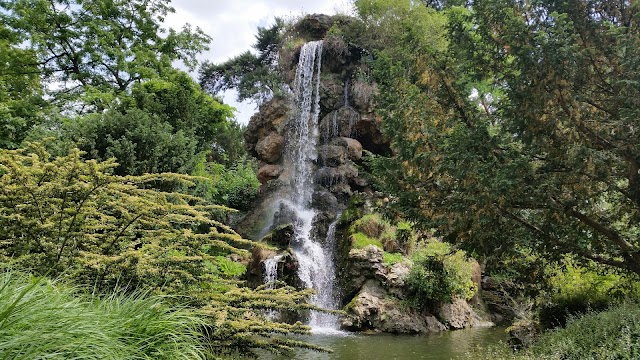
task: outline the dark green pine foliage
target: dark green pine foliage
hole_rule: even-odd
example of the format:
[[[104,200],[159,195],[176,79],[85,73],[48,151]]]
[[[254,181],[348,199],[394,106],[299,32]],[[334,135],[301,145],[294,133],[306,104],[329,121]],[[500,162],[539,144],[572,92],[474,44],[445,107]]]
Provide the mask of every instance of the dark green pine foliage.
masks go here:
[[[394,194],[394,203],[406,214],[426,228],[436,228],[448,241],[461,242],[476,252],[494,255],[512,248],[517,244],[554,256],[570,253],[607,265],[640,272],[640,172],[640,149],[638,145],[640,77],[639,11],[637,4],[574,0],[522,2],[495,0],[474,3],[473,8],[452,6],[440,12],[427,12],[422,16],[445,17],[442,26],[427,34],[417,21],[408,20],[424,11],[415,6],[403,16],[389,16],[398,6],[372,0],[355,2],[361,10],[373,8],[381,22],[401,23],[402,32],[392,33],[395,43],[377,53],[374,74],[380,89],[379,108],[397,156],[393,159],[373,158],[371,162],[380,187]]]

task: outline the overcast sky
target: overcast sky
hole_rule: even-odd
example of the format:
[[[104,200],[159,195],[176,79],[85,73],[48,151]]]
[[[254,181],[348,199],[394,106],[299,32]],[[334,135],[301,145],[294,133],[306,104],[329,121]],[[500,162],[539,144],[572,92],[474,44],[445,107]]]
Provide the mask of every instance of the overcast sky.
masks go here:
[[[193,0],[173,0],[172,5],[177,11],[166,18],[166,24],[171,27],[179,29],[186,23],[199,27],[212,38],[209,51],[200,56],[201,60],[209,60],[215,63],[222,62],[249,49],[255,41],[256,30],[258,26],[264,27],[273,23],[274,16],[286,17],[298,17],[304,14],[315,13],[333,14],[337,12],[347,12],[351,2],[347,0],[217,0],[210,1]],[[238,110],[236,117],[238,121],[246,124],[249,118],[255,111],[255,105],[251,103],[240,104],[235,101],[235,94],[224,94],[224,101],[233,106]]]

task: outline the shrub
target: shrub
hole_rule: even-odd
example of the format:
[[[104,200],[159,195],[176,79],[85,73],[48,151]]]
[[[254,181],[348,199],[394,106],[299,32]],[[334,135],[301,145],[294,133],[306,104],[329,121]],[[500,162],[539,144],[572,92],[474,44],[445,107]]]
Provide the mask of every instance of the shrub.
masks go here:
[[[626,297],[639,295],[638,281],[614,272],[592,263],[581,266],[568,257],[559,264],[551,268],[551,273],[548,281],[550,289],[541,295],[542,302],[539,312],[540,323],[545,328],[563,327],[569,318],[581,315],[591,311],[601,311],[613,304],[621,301]]]
[[[381,218],[379,214],[368,214],[363,216],[359,219],[354,222],[351,227],[351,232],[360,232],[371,238],[380,238],[381,236],[389,226],[389,224]]]
[[[569,320],[566,328],[556,330],[542,335],[531,347],[514,354],[512,350],[505,346],[501,346],[480,350],[470,355],[469,359],[483,359],[500,360],[504,359],[527,360],[572,360],[595,359],[626,359],[630,360],[640,358],[640,308],[636,302],[620,305],[600,313],[590,313],[581,318]]]
[[[246,248],[256,246],[216,219],[231,209],[209,203],[188,194],[156,190],[161,184],[170,183],[169,189],[192,184],[194,177],[175,174],[151,174],[125,177],[112,175],[111,171],[116,165],[113,160],[102,162],[82,159],[82,152],[76,149],[66,156],[53,158],[39,144],[32,144],[29,149],[0,150],[0,262],[41,274],[52,274],[99,292],[111,292],[116,287],[148,289],[154,293],[170,295],[167,300],[188,303],[189,307],[207,319],[202,335],[207,337],[207,345],[217,353],[233,353],[250,354],[253,348],[267,348],[275,352],[288,350],[292,347],[315,347],[308,344],[282,339],[280,335],[308,333],[308,328],[299,323],[293,325],[268,321],[262,314],[263,309],[305,310],[313,307],[308,302],[311,291],[297,291],[289,287],[274,289],[249,289],[241,287],[237,277],[245,271],[245,267],[230,260],[232,253],[241,257],[249,255]]]
[[[444,242],[433,242],[421,245],[413,255],[413,264],[406,281],[409,292],[409,303],[417,309],[427,309],[434,304],[451,301],[455,297],[470,299],[476,292],[476,285],[472,280],[472,263],[466,256],[465,252],[460,250],[453,250],[449,244]]]

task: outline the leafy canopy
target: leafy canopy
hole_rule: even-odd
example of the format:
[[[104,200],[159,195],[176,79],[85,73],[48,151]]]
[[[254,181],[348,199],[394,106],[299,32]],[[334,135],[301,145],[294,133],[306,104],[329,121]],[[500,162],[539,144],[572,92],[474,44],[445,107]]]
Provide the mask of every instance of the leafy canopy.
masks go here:
[[[386,133],[391,137],[397,155],[394,159],[374,158],[372,162],[380,187],[396,195],[394,203],[422,227],[435,228],[449,240],[462,242],[474,251],[494,256],[519,244],[558,257],[567,252],[604,264],[640,273],[640,245],[638,241],[640,213],[640,151],[637,144],[640,53],[638,27],[639,8],[629,2],[553,1],[520,2],[490,0],[473,4],[472,8],[452,6],[434,16],[446,19],[438,30],[430,34],[420,31],[402,15],[390,18],[404,26],[405,32],[391,34],[395,40],[390,47],[379,52],[374,65],[374,75],[380,88],[379,105]],[[434,41],[443,36],[446,41]]]

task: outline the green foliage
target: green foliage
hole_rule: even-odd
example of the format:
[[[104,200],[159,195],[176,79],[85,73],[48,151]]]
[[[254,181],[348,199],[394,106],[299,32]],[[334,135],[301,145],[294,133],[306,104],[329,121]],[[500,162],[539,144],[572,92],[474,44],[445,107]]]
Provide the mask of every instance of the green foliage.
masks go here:
[[[159,298],[142,294],[126,295],[113,295],[103,298],[84,295],[71,288],[43,278],[31,278],[17,272],[4,269],[0,275],[0,352],[5,359],[100,359],[205,359],[198,329],[205,324],[193,314],[167,307]]]
[[[260,184],[256,176],[256,167],[255,163],[247,160],[239,161],[232,167],[228,168],[221,164],[205,162],[203,157],[196,165],[192,175],[207,179],[204,181],[198,181],[194,190],[194,194],[211,202],[224,205],[239,210],[247,210],[257,194]]]
[[[392,266],[403,261],[404,261],[405,258],[403,254],[399,253],[390,253],[385,251],[383,257],[384,264],[388,266]]]
[[[637,303],[630,303],[621,305],[600,313],[591,313],[581,318],[570,321],[566,328],[557,330],[543,335],[529,348],[514,354],[511,349],[504,347],[499,347],[483,349],[481,353],[474,353],[468,358],[499,360],[503,359],[528,360],[541,360],[624,359],[637,359],[640,355],[640,344],[637,340],[640,336],[640,311]]]
[[[173,174],[135,177],[122,177],[110,174],[114,161],[101,162],[82,160],[80,151],[76,150],[65,157],[51,158],[40,145],[35,145],[29,150],[4,151],[0,153],[1,185],[0,210],[0,224],[4,230],[0,236],[2,260],[39,273],[63,274],[81,283],[104,289],[112,288],[119,282],[135,287],[142,285],[173,293],[213,279],[204,270],[203,261],[215,261],[208,253],[214,248],[227,252],[246,253],[229,244],[249,244],[225,225],[215,220],[217,211],[229,209],[207,205],[190,195],[163,192],[144,187],[149,184],[167,182],[188,184],[190,178]]]
[[[172,295],[169,299],[180,303],[185,302],[207,320],[202,328],[207,347],[216,354],[231,353],[250,354],[253,349],[260,348],[278,352],[297,347],[319,348],[299,341],[281,339],[278,335],[306,334],[309,328],[299,323],[286,324],[269,321],[261,314],[268,309],[304,310],[314,307],[307,303],[312,291],[299,292],[289,287],[273,289],[259,288],[255,290],[243,288],[236,277],[245,272],[245,266],[231,262],[232,256],[245,257],[249,248],[257,245],[241,237],[217,218],[231,210],[222,206],[212,205],[192,195],[156,190],[157,187],[181,188],[193,183],[194,177],[175,174],[152,174],[122,177],[111,173],[116,164],[111,160],[104,162],[82,160],[82,153],[77,149],[64,157],[52,158],[41,145],[33,144],[27,149],[0,151],[0,254],[0,262],[41,274],[58,275],[95,291],[108,292],[119,286],[129,289],[144,288],[156,293]]]
[[[389,225],[386,221],[383,220],[379,214],[374,213],[372,214],[368,214],[363,216],[359,219],[353,222],[350,228],[350,232],[360,232],[369,237],[376,238],[380,238],[381,236]]]
[[[119,175],[140,175],[148,173],[161,173],[165,172],[188,173],[194,166],[195,157],[197,153],[197,140],[184,131],[175,129],[167,122],[163,121],[159,116],[151,114],[143,110],[134,108],[124,112],[115,109],[109,110],[101,114],[91,114],[69,122],[64,129],[64,137],[70,138],[70,142],[83,151],[87,157],[102,161],[115,158],[118,164],[113,171]]]
[[[0,29],[0,148],[14,148],[18,146],[30,129],[41,121],[43,102],[39,79],[35,70],[36,56],[34,52],[20,47],[20,43],[23,39],[21,35],[1,24]]]
[[[138,0],[119,2],[106,0],[72,1],[19,0],[0,2],[3,10],[0,14],[4,24],[14,31],[24,34],[24,38],[38,58],[38,72],[51,81],[56,81],[55,99],[68,109],[84,111],[93,108],[100,110],[106,108],[116,96],[129,90],[131,85],[142,80],[161,76],[164,71],[172,68],[172,62],[180,60],[190,66],[195,65],[195,55],[206,48],[209,38],[199,29],[192,30],[188,25],[181,31],[162,29],[161,24],[167,15],[173,11],[168,0],[162,0],[151,2]],[[77,101],[89,108],[78,106]]]
[[[448,240],[462,243],[464,247],[493,258],[496,249],[523,245],[556,260],[566,253],[640,273],[640,244],[637,237],[640,208],[640,154],[633,130],[638,127],[638,104],[639,84],[640,54],[636,6],[620,3],[602,7],[602,3],[574,0],[561,2],[545,1],[534,4],[496,0],[474,2],[473,7],[449,7],[438,13],[421,10],[418,3],[379,1],[357,1],[360,17],[373,24],[386,24],[378,28],[386,46],[376,55],[373,74],[379,87],[378,110],[384,121],[384,131],[392,140],[395,158],[375,158],[371,162],[377,187],[392,196],[392,204],[423,229],[435,229]],[[407,21],[412,16],[418,16],[420,21]],[[422,27],[429,17],[435,20]]]
[[[581,266],[567,256],[563,262],[552,269],[548,282],[549,290],[540,296],[542,302],[539,312],[540,324],[545,328],[552,328],[565,325],[569,318],[579,316],[591,311],[602,311],[611,305],[622,301],[627,298],[636,298],[640,293],[640,289],[638,281],[629,276],[622,275],[601,267],[596,264],[587,264],[587,266]]]
[[[200,69],[199,76],[200,82],[204,89],[210,93],[217,94],[224,90],[234,89],[238,91],[238,101],[250,99],[260,104],[273,96],[282,94],[282,83],[277,66],[278,56],[278,48],[284,27],[284,20],[275,17],[275,23],[269,28],[258,27],[256,42],[252,47],[258,52],[257,54],[247,51],[221,64],[213,64],[209,62],[205,62]]]
[[[352,248],[358,249],[362,249],[370,245],[375,246],[383,250],[383,245],[381,241],[375,238],[372,238],[361,232],[356,232],[350,236]]]
[[[406,280],[409,292],[408,297],[408,302],[417,309],[427,309],[439,303],[450,302],[453,298],[458,297],[465,299],[471,299],[477,290],[476,284],[472,280],[473,269],[472,263],[466,256],[465,252],[461,250],[453,250],[449,243],[434,241],[420,245],[413,255],[413,264],[410,272]]]

